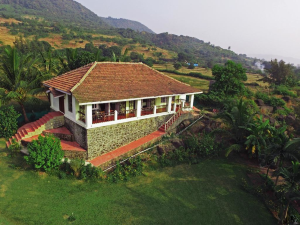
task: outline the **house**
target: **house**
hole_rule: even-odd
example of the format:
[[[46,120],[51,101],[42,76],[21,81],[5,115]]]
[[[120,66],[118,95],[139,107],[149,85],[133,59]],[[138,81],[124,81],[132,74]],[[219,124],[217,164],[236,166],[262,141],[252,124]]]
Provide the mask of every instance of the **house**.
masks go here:
[[[92,159],[145,136],[157,130],[167,121],[180,110],[189,111],[193,110],[194,95],[203,93],[197,89],[169,77],[141,63],[94,62],[90,64],[43,82],[43,86],[47,87],[52,110],[63,114],[64,118],[64,124],[73,135],[75,140],[81,147],[87,151],[87,159]]]

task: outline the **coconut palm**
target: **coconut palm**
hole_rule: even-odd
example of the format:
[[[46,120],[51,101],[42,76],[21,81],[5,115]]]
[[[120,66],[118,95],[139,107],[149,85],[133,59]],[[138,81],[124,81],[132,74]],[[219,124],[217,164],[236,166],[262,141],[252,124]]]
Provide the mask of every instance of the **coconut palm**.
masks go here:
[[[11,100],[15,100],[21,107],[25,120],[25,122],[29,122],[28,118],[27,118],[25,109],[24,104],[30,96],[43,92],[44,90],[41,85],[42,80],[49,78],[47,76],[43,76],[37,68],[35,67],[37,60],[33,58],[30,54],[26,55],[22,55],[18,53],[15,47],[9,47],[11,46],[5,48],[4,53],[0,57],[0,94],[1,98],[7,101]]]

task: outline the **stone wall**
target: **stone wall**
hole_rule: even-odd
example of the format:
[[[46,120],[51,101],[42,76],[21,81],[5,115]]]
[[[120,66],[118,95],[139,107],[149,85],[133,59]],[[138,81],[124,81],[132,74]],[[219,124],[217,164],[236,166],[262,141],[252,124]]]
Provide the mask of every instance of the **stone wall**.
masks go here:
[[[87,149],[87,130],[76,123],[67,118],[65,118],[65,125],[71,132],[74,136],[75,141],[79,144],[82,148]]]
[[[145,136],[155,131],[165,122],[173,115],[167,115],[165,116],[161,116],[129,122],[96,128],[87,130],[88,159],[92,159],[103,154],[125,145],[129,143]],[[76,139],[75,135],[75,140],[80,144]],[[76,134],[71,130],[74,135]]]
[[[65,117],[63,116],[57,116],[53,118],[48,121],[45,125],[45,130],[55,129],[59,127],[64,126],[65,122]]]

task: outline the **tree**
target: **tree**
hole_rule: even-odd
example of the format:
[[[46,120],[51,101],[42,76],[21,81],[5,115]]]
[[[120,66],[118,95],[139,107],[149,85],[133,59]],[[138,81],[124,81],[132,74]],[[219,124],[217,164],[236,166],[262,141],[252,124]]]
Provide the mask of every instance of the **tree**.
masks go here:
[[[29,122],[25,111],[24,102],[26,102],[30,96],[43,92],[45,92],[41,85],[42,81],[47,79],[50,77],[47,75],[43,75],[35,66],[37,60],[32,58],[32,55],[28,54],[26,55],[22,55],[18,53],[15,47],[9,47],[11,46],[5,48],[4,52],[0,58],[0,88],[1,98],[4,98],[6,100],[15,100],[21,107],[24,117],[26,123]]]
[[[174,63],[173,65],[175,69],[175,70],[179,70],[182,66],[183,65],[179,62]]]
[[[16,132],[18,128],[17,118],[21,115],[15,111],[12,105],[8,107],[4,107],[0,109],[0,119],[1,117],[0,124],[0,137],[3,137],[7,139],[13,136]]]
[[[195,68],[194,63],[190,63],[190,66],[189,64],[188,69],[194,69]]]
[[[269,75],[269,77],[266,77],[262,79],[263,81],[276,84],[277,85],[283,84],[286,85],[293,85],[295,78],[295,76],[292,65],[288,64],[287,64],[282,60],[278,62],[276,58],[275,60],[271,60],[271,61],[268,68],[265,68],[265,69]]]
[[[222,94],[232,96],[238,94],[240,94],[244,89],[244,84],[241,82],[247,80],[246,69],[243,68],[241,64],[236,64],[235,62],[231,61],[226,61],[225,66],[215,65],[212,70],[212,73],[215,78],[215,82],[212,86],[212,90]]]

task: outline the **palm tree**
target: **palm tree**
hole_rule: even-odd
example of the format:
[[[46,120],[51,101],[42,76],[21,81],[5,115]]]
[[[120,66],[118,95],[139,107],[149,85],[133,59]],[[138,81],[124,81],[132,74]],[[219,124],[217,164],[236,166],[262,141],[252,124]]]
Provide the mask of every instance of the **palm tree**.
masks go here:
[[[43,92],[44,90],[41,85],[41,81],[48,78],[48,76],[43,76],[40,72],[35,66],[37,60],[32,58],[31,54],[25,55],[20,55],[17,51],[15,47],[9,47],[11,46],[5,48],[4,53],[0,58],[0,94],[3,99],[7,101],[10,100],[15,100],[21,107],[26,123],[29,121],[26,115],[24,104],[27,100],[29,96],[37,94]]]
[[[280,171],[280,175],[284,177],[286,182],[278,187],[277,186],[277,190],[284,193],[284,196],[286,201],[286,205],[283,211],[281,218],[280,224],[285,224],[286,221],[289,208],[291,202],[295,200],[300,200],[299,186],[300,180],[300,164],[297,160],[296,162],[292,162],[292,167],[288,169],[286,168],[281,168]]]
[[[230,146],[227,151],[226,156],[228,156],[231,152],[235,150],[237,151],[241,150],[245,141],[245,137],[247,133],[247,129],[246,129],[252,120],[254,116],[249,114],[247,105],[244,103],[242,99],[240,99],[237,105],[232,107],[231,109],[227,110],[219,115],[218,117],[224,120],[225,123],[230,127],[231,131],[231,136],[234,140],[236,143]]]

